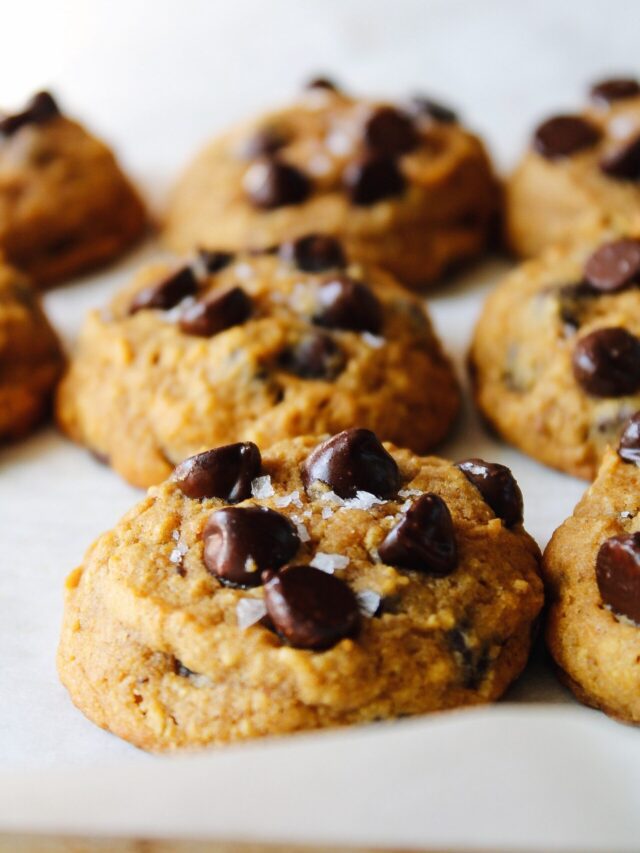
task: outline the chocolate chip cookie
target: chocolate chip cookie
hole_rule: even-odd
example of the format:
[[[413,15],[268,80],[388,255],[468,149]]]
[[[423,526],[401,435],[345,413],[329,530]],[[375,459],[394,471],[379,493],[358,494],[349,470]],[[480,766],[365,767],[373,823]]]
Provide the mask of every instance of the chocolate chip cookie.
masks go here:
[[[352,429],[323,440],[311,437],[286,440],[261,453],[254,443],[244,442],[209,450],[189,459],[88,550],[84,563],[69,576],[57,668],[76,705],[94,722],[146,749],[164,750],[224,743],[240,739],[384,719],[494,701],[523,668],[530,648],[532,629],[542,603],[538,548],[522,527],[522,496],[508,469],[476,459],[453,463],[384,445],[367,429]]]
[[[334,238],[309,234],[270,253],[235,256],[228,252],[204,251],[190,263],[172,267],[160,265],[144,270],[132,285],[116,297],[109,311],[92,313],[87,319],[74,360],[59,392],[57,409],[60,425],[71,437],[109,459],[113,467],[134,485],[147,486],[164,480],[179,461],[207,447],[239,440],[265,445],[296,435],[339,431],[353,425],[374,428],[381,436],[423,452],[446,436],[459,407],[459,387],[421,301],[394,283],[388,274],[349,261],[342,247]]]
[[[62,115],[53,97],[47,91],[36,94],[22,112],[0,117],[0,249],[11,263],[28,272],[38,286],[47,286],[112,259],[134,243],[145,230],[146,215],[139,196],[122,172],[109,148],[74,121]]]
[[[640,719],[640,540],[640,414],[636,414],[627,422],[617,449],[608,449],[595,481],[577,506],[572,517],[565,521],[555,533],[545,552],[543,564],[551,600],[546,632],[549,647],[565,681],[580,700],[622,720],[638,724]]]
[[[476,329],[469,360],[477,403],[484,416],[506,440],[545,463],[581,477],[594,478],[607,444],[616,441],[625,420],[640,407],[640,232],[609,232],[567,247],[548,250],[537,260],[526,263],[507,276],[488,298]]]
[[[513,249],[522,256],[533,256],[554,242],[574,239],[597,229],[634,226],[640,219],[640,84],[633,78],[603,80],[591,88],[589,106],[578,114],[559,114],[545,121],[534,131],[529,149],[506,185],[506,221],[507,239]]]
[[[37,296],[21,273],[0,262],[0,442],[21,437],[40,421],[48,413],[53,387],[63,370],[64,358],[60,344],[42,309]]]
[[[436,280],[448,268],[483,251],[498,208],[498,190],[489,161],[481,141],[462,127],[452,110],[421,96],[402,106],[352,98],[324,80],[315,80],[292,106],[253,120],[221,136],[202,151],[183,176],[173,194],[166,221],[166,241],[179,252],[215,245],[234,251],[248,246],[262,249],[317,229],[339,238],[350,253],[364,261],[384,267],[409,287],[420,287]]]

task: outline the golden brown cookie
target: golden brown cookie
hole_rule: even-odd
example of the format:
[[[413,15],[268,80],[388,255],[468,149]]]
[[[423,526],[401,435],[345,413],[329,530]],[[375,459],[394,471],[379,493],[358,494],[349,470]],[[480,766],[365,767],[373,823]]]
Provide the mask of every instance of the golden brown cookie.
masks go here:
[[[57,668],[76,705],[94,722],[146,749],[164,750],[224,743],[240,739],[384,719],[494,701],[526,665],[534,623],[542,605],[537,546],[523,529],[521,494],[508,469],[473,459],[457,465],[437,458],[423,458],[381,442],[368,430],[349,430],[322,442],[312,437],[283,441],[262,454],[250,443],[218,448],[188,460],[90,548],[82,565],[69,576]]]
[[[640,418],[637,414],[626,426],[618,451],[612,448],[607,451],[597,478],[577,506],[572,517],[566,520],[555,533],[544,554],[543,573],[551,597],[546,631],[548,645],[565,681],[580,700],[622,720],[640,724],[640,516]]]
[[[41,307],[38,298],[22,275],[4,263],[0,263],[0,442],[21,437],[40,421],[48,413],[53,387],[63,370],[64,358],[60,344]]]
[[[144,270],[130,287],[116,297],[109,312],[93,312],[87,319],[72,365],[60,388],[57,409],[60,425],[72,438],[111,460],[112,466],[134,485],[147,486],[164,480],[178,462],[201,449],[236,440],[252,440],[263,446],[301,434],[335,432],[350,426],[367,426],[386,438],[423,452],[445,437],[459,408],[458,384],[421,301],[394,283],[388,274],[348,261],[336,240],[315,235],[284,245],[278,254],[232,256],[221,252],[206,252],[188,266],[157,265]]]
[[[505,439],[540,461],[581,477],[594,478],[608,442],[615,441],[626,418],[640,408],[640,231],[623,233],[609,232],[570,246],[548,250],[538,260],[527,262],[508,275],[488,297],[476,329],[469,359],[476,400],[483,415]]]
[[[425,98],[416,98],[408,109],[353,98],[318,80],[293,105],[251,121],[224,134],[203,150],[189,167],[173,193],[166,221],[166,240],[172,249],[182,252],[213,245],[235,251],[247,247],[263,249],[315,230],[339,237],[349,252],[362,260],[388,269],[404,284],[415,288],[431,283],[452,266],[483,251],[498,208],[498,190],[485,149],[479,139],[463,128],[450,110]]]
[[[38,286],[47,286],[108,261],[120,254],[140,238],[146,226],[146,216],[140,197],[120,169],[111,150],[77,123],[63,116],[50,94],[42,92],[34,96],[23,112],[0,118],[0,249],[11,263],[28,272]]]
[[[515,252],[524,257],[534,256],[554,242],[579,239],[583,234],[615,227],[635,227],[640,220],[640,85],[633,79],[605,80],[591,88],[589,105],[582,113],[557,115],[541,124],[533,134],[530,147],[506,185],[506,223],[507,241]]]

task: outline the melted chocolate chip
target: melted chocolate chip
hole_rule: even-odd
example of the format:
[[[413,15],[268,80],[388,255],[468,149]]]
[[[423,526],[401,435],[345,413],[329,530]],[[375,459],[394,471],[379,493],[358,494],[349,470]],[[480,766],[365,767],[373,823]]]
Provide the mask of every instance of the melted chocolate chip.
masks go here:
[[[298,168],[274,159],[258,161],[252,168],[249,184],[246,188],[249,198],[256,207],[268,210],[284,206],[300,204],[306,200],[311,191],[311,182]]]
[[[44,123],[60,115],[60,111],[54,99],[49,92],[44,91],[36,94],[28,103],[25,109],[21,112],[11,115],[6,116],[0,120],[0,134],[7,136],[11,135],[27,124],[37,124]]]
[[[281,257],[287,261],[293,263],[300,269],[307,272],[321,272],[333,268],[339,268],[346,265],[346,258],[342,246],[338,240],[332,236],[320,234],[310,234],[293,241],[283,244],[280,250]]]
[[[610,537],[601,546],[596,557],[596,579],[602,599],[615,613],[623,615],[640,624],[640,533]]]
[[[305,88],[309,90],[314,89],[323,89],[338,93],[339,88],[334,81],[329,78],[322,76],[314,77],[306,83]]]
[[[151,309],[168,310],[174,307],[187,297],[195,295],[198,289],[198,281],[191,267],[185,265],[158,283],[144,288],[135,295],[130,305],[129,313],[133,314],[141,310]]]
[[[294,647],[318,650],[329,648],[345,637],[354,637],[360,627],[360,616],[356,597],[348,585],[338,578],[307,565],[290,566],[279,573],[265,577],[264,599],[268,614],[276,631]]]
[[[636,79],[630,78],[613,78],[596,83],[591,88],[590,93],[590,97],[595,101],[606,105],[614,101],[634,97],[640,94],[640,85]]]
[[[330,380],[335,378],[343,370],[345,363],[345,355],[333,338],[325,333],[309,333],[295,344],[287,348],[280,356],[278,363],[283,370],[305,379],[321,379]]]
[[[184,494],[193,499],[210,498],[219,498],[234,504],[251,497],[251,481],[260,474],[261,466],[261,455],[257,446],[252,441],[223,446],[189,457],[176,467],[172,478]]]
[[[264,507],[227,507],[211,514],[203,531],[205,565],[210,572],[224,582],[239,586],[256,586],[261,584],[261,572],[268,569],[277,570],[292,558],[301,544],[295,527],[284,515]]]
[[[367,429],[357,428],[343,431],[317,446],[305,461],[302,467],[302,476],[306,489],[316,480],[325,483],[342,498],[350,498],[355,496],[357,491],[366,491],[382,499],[390,499],[396,495],[400,484],[399,471],[394,459],[384,448],[374,433]]]
[[[262,157],[269,157],[275,154],[287,144],[288,140],[282,131],[272,127],[266,127],[257,130],[247,139],[242,147],[242,155],[247,159],[256,159]]]
[[[388,158],[373,156],[351,163],[346,169],[343,175],[343,182],[353,204],[360,206],[368,206],[384,199],[400,195],[405,191],[405,180],[395,161]]]
[[[497,463],[490,463],[478,458],[471,458],[457,463],[457,466],[471,483],[477,488],[484,500],[498,518],[502,519],[508,527],[522,523],[523,519],[523,497],[519,487],[509,468]]]
[[[364,284],[344,275],[340,275],[325,282],[318,290],[318,308],[312,320],[315,324],[327,327],[355,331],[367,331],[376,335],[381,331],[383,318],[380,302],[371,290]]]
[[[450,108],[428,97],[422,96],[416,96],[411,99],[411,105],[414,112],[418,115],[425,116],[437,122],[447,124],[455,123],[459,120],[457,114]]]
[[[640,389],[640,340],[623,328],[612,327],[597,330],[579,340],[576,344],[573,355],[572,364],[575,379],[588,394],[600,397],[619,397],[637,393]]]
[[[417,498],[401,520],[387,535],[377,550],[382,561],[390,565],[422,572],[437,576],[445,576],[454,571],[457,565],[457,547],[453,522],[447,505],[439,496],[429,493]]]
[[[596,127],[578,116],[560,115],[547,120],[537,128],[534,134],[533,146],[536,151],[547,159],[555,159],[564,158],[594,145],[599,141],[600,133]]]
[[[212,295],[186,308],[179,319],[179,327],[186,334],[205,337],[210,337],[224,330],[243,323],[250,317],[253,309],[252,300],[241,287],[236,286],[222,293]]]
[[[364,140],[367,147],[372,151],[384,157],[395,157],[406,153],[414,149],[418,145],[419,137],[410,116],[394,107],[387,106],[376,109],[367,121],[364,130]]]
[[[640,464],[640,412],[637,412],[627,421],[621,435],[618,450],[618,454],[625,462],[630,463]]]
[[[221,250],[213,250],[201,248],[198,251],[198,257],[206,272],[212,274],[216,273],[227,267],[233,260],[235,256],[234,253]]]
[[[613,151],[604,156],[600,162],[600,169],[608,176],[619,180],[640,181],[640,135],[615,151]]]
[[[586,280],[593,287],[600,291],[609,292],[619,290],[631,284],[640,282],[640,241],[629,239],[620,239],[606,244],[596,250],[587,261],[584,270]]]

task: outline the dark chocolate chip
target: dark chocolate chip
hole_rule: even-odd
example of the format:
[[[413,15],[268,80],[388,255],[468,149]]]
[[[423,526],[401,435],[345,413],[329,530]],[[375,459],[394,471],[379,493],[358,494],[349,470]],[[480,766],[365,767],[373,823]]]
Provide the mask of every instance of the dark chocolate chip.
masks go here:
[[[400,195],[405,191],[405,180],[395,161],[388,158],[372,156],[352,163],[345,169],[343,176],[343,182],[353,204],[360,206],[368,206],[384,199]]]
[[[581,117],[568,115],[560,115],[547,120],[538,127],[534,133],[533,144],[534,149],[545,158],[553,160],[566,157],[595,145],[601,136],[596,127]]]
[[[201,248],[198,251],[198,257],[206,272],[212,274],[216,273],[227,267],[233,261],[235,254],[231,252],[220,250],[216,250]]]
[[[287,144],[288,140],[283,132],[273,127],[267,127],[256,130],[242,145],[241,155],[247,159],[256,159],[262,157],[269,157],[273,155]]]
[[[284,370],[305,379],[321,379],[330,380],[335,378],[343,370],[345,363],[344,353],[331,336],[323,333],[318,332],[308,334],[282,352],[278,362],[280,367]]]
[[[276,631],[294,647],[318,650],[329,648],[342,639],[356,635],[360,625],[360,615],[356,598],[349,586],[339,578],[306,565],[295,565],[265,578],[264,599],[268,615]]]
[[[614,101],[634,97],[640,94],[640,85],[636,79],[630,78],[614,78],[598,82],[591,87],[590,92],[590,96],[594,101],[605,104],[608,104]]]
[[[625,425],[621,435],[618,450],[618,454],[625,462],[630,463],[640,464],[640,411],[631,416]]]
[[[219,447],[193,456],[186,459],[176,467],[172,478],[184,494],[193,499],[210,498],[220,498],[234,504],[251,497],[251,481],[261,473],[261,455],[257,446],[251,442],[243,442]]]
[[[7,136],[11,135],[25,125],[44,123],[60,115],[60,111],[54,99],[49,92],[44,91],[38,93],[32,97],[23,111],[0,119],[0,133]]]
[[[637,393],[640,389],[640,340],[622,327],[611,327],[596,330],[577,341],[573,354],[572,365],[575,379],[588,394],[599,397],[619,397]]]
[[[437,576],[446,576],[456,569],[458,556],[456,539],[452,518],[446,503],[438,496],[432,493],[427,493],[416,499],[403,517],[387,535],[377,550],[382,561],[396,567],[418,571]]]
[[[596,560],[596,579],[603,602],[611,607],[615,613],[623,615],[640,624],[640,533],[636,533],[611,537],[604,542],[599,549]]]
[[[364,130],[364,140],[367,147],[376,154],[385,157],[393,157],[404,154],[412,150],[418,145],[419,137],[411,117],[405,113],[393,107],[387,106],[376,109],[366,122]]]
[[[425,116],[437,122],[448,124],[455,123],[459,120],[457,114],[450,108],[428,97],[422,96],[416,96],[411,99],[411,106],[415,114]]]
[[[300,170],[293,166],[277,160],[260,160],[253,166],[250,184],[246,188],[249,198],[256,207],[269,210],[284,206],[300,204],[306,200],[311,191],[311,184],[309,180]]]
[[[198,675],[187,667],[180,661],[176,658],[174,658],[174,673],[179,676],[187,678],[193,675]]]
[[[381,331],[383,318],[380,302],[368,286],[345,275],[340,275],[328,280],[317,289],[318,308],[312,320],[315,324],[327,327],[355,331],[367,331],[376,335]]]
[[[596,250],[587,261],[584,270],[585,278],[590,285],[598,290],[606,292],[617,291],[633,283],[640,283],[640,242],[632,239],[620,239],[605,244]]]
[[[151,309],[168,310],[174,307],[187,297],[195,295],[198,289],[198,281],[191,267],[184,266],[157,283],[146,287],[137,293],[130,304],[129,313],[133,314],[140,310]]]
[[[502,519],[508,527],[522,523],[523,519],[523,497],[517,482],[509,468],[497,463],[490,463],[478,458],[470,458],[457,463],[457,466],[471,483],[477,488],[484,500],[498,518]]]
[[[224,582],[239,586],[256,586],[261,584],[261,572],[268,569],[277,570],[292,558],[301,544],[295,527],[284,515],[264,507],[252,506],[248,507],[226,507],[211,514],[203,531],[205,565],[210,572]]]
[[[313,78],[306,83],[305,88],[309,90],[314,89],[323,89],[338,93],[339,88],[334,81],[327,77],[321,76]]]
[[[209,337],[227,329],[245,322],[251,315],[253,308],[251,299],[241,287],[237,286],[220,293],[215,293],[210,296],[187,307],[182,313],[179,319],[179,327],[186,334],[205,337]]]
[[[307,272],[321,272],[333,268],[338,268],[346,266],[346,258],[342,246],[338,240],[332,236],[320,234],[310,234],[283,244],[280,250],[280,255],[287,261],[293,263],[300,269]]]
[[[608,176],[619,180],[640,181],[640,134],[632,140],[616,150],[605,155],[600,162],[600,169]]]
[[[463,676],[463,686],[468,689],[477,689],[486,675],[489,664],[489,659],[486,647],[476,651],[470,646],[464,631],[459,628],[455,628],[447,633],[448,643],[460,662]]]
[[[391,499],[396,495],[400,484],[399,471],[394,459],[384,448],[374,433],[367,429],[355,428],[341,432],[317,446],[305,461],[302,467],[303,482],[307,488],[315,481],[323,482],[342,498],[353,498],[357,491],[366,491],[382,499]]]
[[[588,302],[597,296],[598,292],[585,282],[574,283],[551,289],[558,302],[558,313],[566,334],[574,334],[576,330],[580,328]]]

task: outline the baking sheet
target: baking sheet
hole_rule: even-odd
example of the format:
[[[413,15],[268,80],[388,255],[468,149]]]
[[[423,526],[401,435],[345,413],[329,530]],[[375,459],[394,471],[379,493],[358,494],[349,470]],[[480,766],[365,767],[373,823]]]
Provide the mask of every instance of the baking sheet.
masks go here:
[[[539,648],[527,672],[499,706],[341,732],[316,734],[222,750],[194,758],[159,758],[147,756],[90,724],[73,707],[56,679],[54,658],[61,613],[63,580],[96,535],[108,528],[142,495],[47,427],[24,442],[0,452],[0,831],[61,831],[445,847],[524,849],[636,850],[639,829],[640,734],[577,705],[555,679]],[[607,70],[637,70],[637,31],[621,3],[538,3],[534,12],[507,2],[349,2],[297,3],[286,0],[154,5],[132,2],[63,3],[55,9],[27,2],[16,11],[5,57],[0,58],[0,101],[18,103],[29,89],[49,81],[81,115],[114,140],[152,198],[161,199],[171,179],[195,147],[216,128],[249,111],[287,96],[308,73],[328,68],[358,89],[393,93],[415,89],[429,79],[435,92],[450,93],[471,124],[484,132],[503,164],[512,161],[536,116],[578,102],[584,82]],[[467,403],[456,433],[440,452],[454,459],[474,455],[509,464],[524,491],[526,526],[542,546],[581,496],[585,484],[541,466],[488,437]],[[428,299],[437,326],[464,379],[463,363],[471,331],[484,297],[508,265],[495,259],[474,267]],[[45,299],[52,318],[70,344],[87,309],[102,303],[155,248],[149,244],[111,270],[51,292]],[[20,47],[30,38],[33,49],[27,62]],[[30,27],[36,6],[40,24],[35,36]]]

